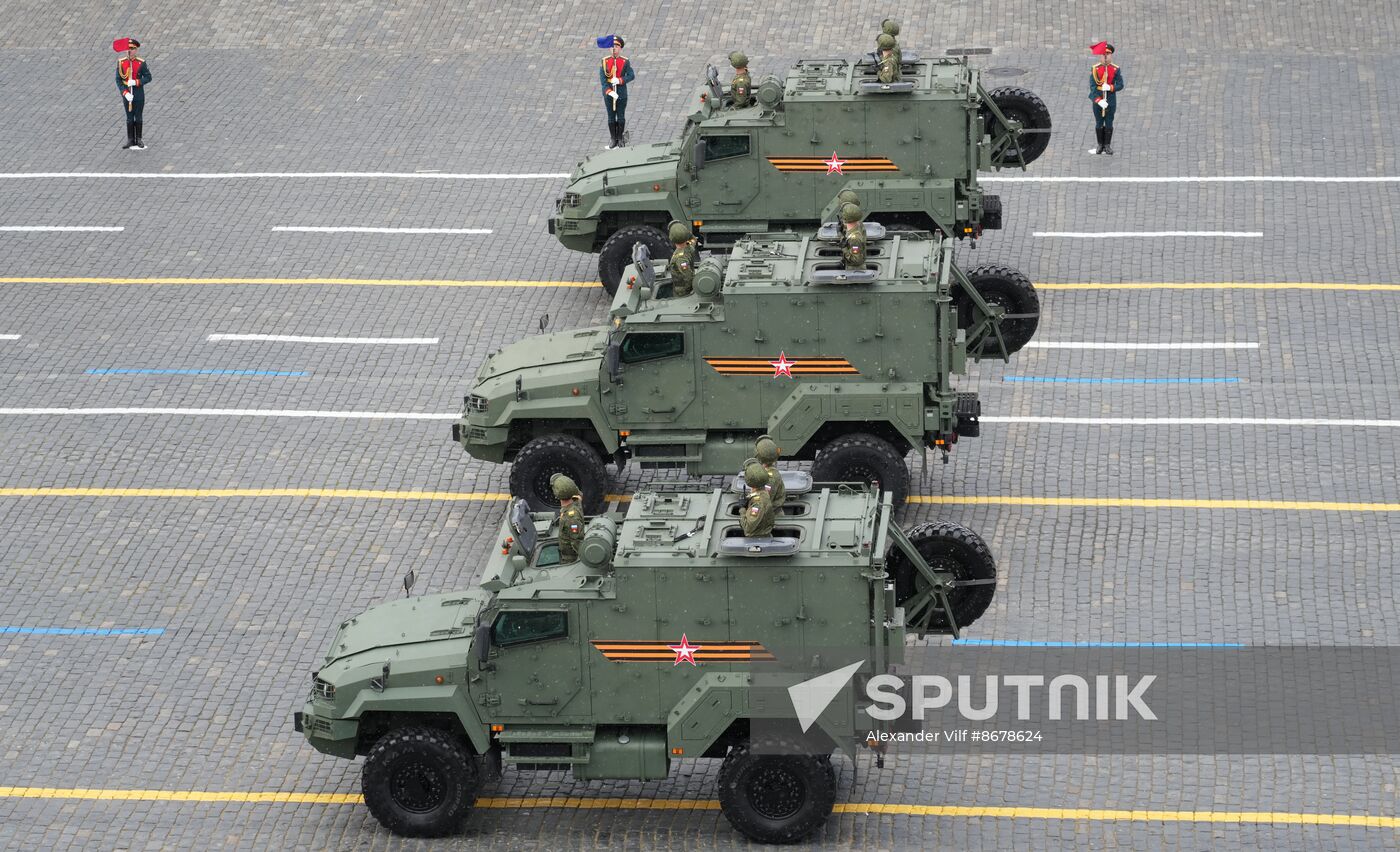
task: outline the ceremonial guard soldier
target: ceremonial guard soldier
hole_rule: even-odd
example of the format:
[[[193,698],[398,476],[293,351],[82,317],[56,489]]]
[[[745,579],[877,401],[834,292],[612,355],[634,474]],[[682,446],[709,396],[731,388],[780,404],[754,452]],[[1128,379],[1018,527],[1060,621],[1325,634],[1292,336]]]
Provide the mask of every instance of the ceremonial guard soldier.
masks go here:
[[[581,494],[575,482],[569,477],[561,473],[556,473],[551,476],[550,483],[554,496],[560,500],[559,529],[558,539],[559,543],[560,564],[570,564],[578,561],[578,549],[584,537],[585,517],[581,507],[582,501]]]
[[[753,102],[753,91],[751,78],[747,67],[748,59],[744,53],[736,51],[729,54],[729,60],[735,71],[735,76],[731,82],[730,91],[734,108],[740,108],[750,106]]]
[[[122,98],[127,130],[127,144],[122,148],[142,150],[146,148],[142,136],[143,124],[144,90],[153,79],[147,63],[136,54],[141,42],[134,38],[120,38],[113,41],[113,50],[119,53],[126,52],[127,56],[119,61],[116,73],[116,84]]]
[[[1109,59],[1114,53],[1114,46],[1103,40],[1091,47],[1092,54],[1102,57],[1100,62],[1091,68],[1090,99],[1094,109],[1096,137],[1098,145],[1094,153],[1113,155],[1112,143],[1114,115],[1116,111],[1116,93],[1125,89],[1125,80],[1121,69]]]
[[[625,41],[621,36],[609,35],[596,39],[599,48],[610,48],[610,55],[603,58],[599,73],[611,139],[608,150],[625,146],[626,113],[628,84],[636,78],[629,60],[620,53]]]
[[[673,253],[667,265],[667,272],[672,280],[672,297],[683,297],[692,294],[697,252],[693,233],[687,224],[673,220],[668,229],[668,235],[674,246]]]

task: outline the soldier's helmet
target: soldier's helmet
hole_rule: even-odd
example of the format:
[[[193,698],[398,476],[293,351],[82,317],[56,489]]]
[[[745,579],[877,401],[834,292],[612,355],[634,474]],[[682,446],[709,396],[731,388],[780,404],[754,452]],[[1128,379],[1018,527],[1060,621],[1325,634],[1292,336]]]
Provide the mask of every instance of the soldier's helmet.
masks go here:
[[[883,33],[877,37],[877,45],[880,50],[892,50],[896,44],[896,39],[887,33]]]
[[[860,207],[853,203],[844,203],[840,209],[840,215],[843,222],[851,223],[860,221],[862,214]]]
[[[575,498],[581,496],[578,487],[570,477],[561,473],[555,473],[550,478],[550,485],[555,498],[561,500]]]
[[[882,33],[892,36],[898,36],[900,31],[900,27],[897,20],[887,18],[882,21]]]
[[[691,239],[693,235],[689,226],[682,222],[676,222],[670,223],[669,230],[669,238],[674,243],[680,243],[685,242]]]
[[[744,478],[747,485],[754,488],[760,488],[764,486],[768,483],[768,475],[763,466],[755,461],[747,465],[744,470]]]
[[[771,465],[776,463],[780,454],[780,451],[774,440],[768,435],[762,435],[757,441],[755,445],[755,454],[758,460],[765,465]]]
[[[859,196],[854,190],[848,189],[843,189],[837,196],[838,205],[842,205],[849,203],[859,205]]]
[[[748,66],[748,59],[746,55],[739,51],[733,51],[728,58],[730,63],[735,69]]]

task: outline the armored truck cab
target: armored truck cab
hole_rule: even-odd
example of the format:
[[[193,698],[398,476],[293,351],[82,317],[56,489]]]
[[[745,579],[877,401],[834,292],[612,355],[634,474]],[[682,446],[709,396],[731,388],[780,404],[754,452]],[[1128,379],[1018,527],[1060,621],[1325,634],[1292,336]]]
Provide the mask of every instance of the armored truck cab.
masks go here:
[[[1038,309],[1034,288],[1022,274],[1002,267],[980,267],[965,273],[953,265],[952,240],[917,232],[888,234],[878,223],[865,223],[870,242],[866,270],[846,271],[836,242],[786,232],[745,238],[725,257],[707,259],[696,272],[693,295],[672,299],[662,264],[648,259],[628,268],[608,325],[526,338],[491,355],[480,368],[452,435],[473,458],[512,463],[511,490],[538,510],[557,505],[548,483],[554,472],[566,472],[580,486],[588,511],[601,511],[610,482],[604,463],[681,468],[696,476],[738,471],[760,434],[773,435],[786,459],[813,461],[812,475],[822,481],[877,481],[902,504],[909,488],[908,452],[930,449],[946,454],[960,438],[978,435],[980,404],[975,394],[957,392],[951,377],[965,371],[967,357],[1007,357],[1033,335]]]
[[[903,83],[893,88],[876,82],[874,65],[840,59],[799,61],[783,83],[771,75],[758,84],[756,105],[735,110],[711,73],[677,141],[611,150],[588,156],[573,172],[548,228],[567,249],[599,253],[599,275],[608,292],[614,292],[635,243],[644,242],[656,258],[671,250],[663,232],[668,220],[691,222],[705,248],[725,251],[745,234],[786,229],[812,229],[834,218],[836,195],[845,188],[858,191],[864,211],[887,225],[933,231],[956,238],[979,236],[984,228],[1002,227],[998,197],[984,194],[977,180],[978,170],[1024,165],[1036,159],[1049,143],[1050,115],[1042,102],[1026,89],[983,90],[979,71],[961,59],[943,58],[905,62]]]
[[[570,770],[577,779],[664,779],[677,759],[723,758],[718,792],[724,814],[745,835],[765,843],[798,841],[820,828],[835,800],[832,750],[854,752],[870,731],[888,727],[861,712],[870,700],[857,686],[903,660],[905,634],[953,634],[984,612],[996,589],[992,554],[974,533],[952,523],[925,524],[906,534],[890,520],[891,503],[863,485],[831,485],[791,494],[773,538],[745,539],[738,525],[744,496],[729,489],[681,485],[647,489],[634,496],[626,512],[591,518],[576,563],[560,565],[555,516],[530,513],[520,500],[511,509],[476,590],[396,599],[343,622],[312,681],[312,690],[294,723],[315,749],[344,758],[366,755],[362,778],[365,803],[380,822],[398,834],[429,836],[450,833],[462,825],[485,776],[507,768]],[[795,710],[780,679],[778,701],[755,696],[756,678],[782,678],[778,663],[806,661],[831,649],[844,649],[859,662],[858,671],[814,721],[788,727]],[[755,742],[759,728],[778,735],[760,749]]]

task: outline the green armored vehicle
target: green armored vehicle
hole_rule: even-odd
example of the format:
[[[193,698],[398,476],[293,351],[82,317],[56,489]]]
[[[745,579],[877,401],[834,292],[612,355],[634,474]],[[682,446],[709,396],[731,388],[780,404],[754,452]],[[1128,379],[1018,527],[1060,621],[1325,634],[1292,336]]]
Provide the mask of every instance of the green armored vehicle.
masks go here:
[[[456,831],[465,820],[484,779],[503,770],[569,770],[575,779],[661,779],[683,758],[721,759],[718,792],[723,813],[738,831],[761,842],[797,842],[818,830],[834,807],[836,788],[831,756],[838,748],[853,756],[870,732],[892,729],[867,715],[866,679],[904,661],[905,634],[953,634],[985,612],[996,589],[995,561],[980,537],[953,523],[929,523],[905,533],[890,520],[892,504],[864,486],[795,483],[771,538],[744,538],[738,524],[744,498],[733,490],[681,485],[642,491],[625,512],[590,519],[576,563],[561,564],[554,515],[532,514],[517,500],[499,534],[502,547],[484,564],[481,584],[473,590],[409,597],[378,606],[341,623],[294,724],[320,752],[349,759],[363,755],[362,790],[370,813],[398,835],[437,836]],[[840,648],[855,657],[854,678],[803,720],[794,693],[768,673],[779,664]]]
[[[771,75],[758,83],[755,105],[734,109],[712,69],[677,141],[611,150],[588,156],[573,172],[548,228],[567,249],[599,253],[599,279],[613,293],[636,242],[646,243],[654,258],[671,252],[663,231],[670,220],[691,222],[706,249],[725,250],[745,234],[788,229],[808,230],[834,218],[838,191],[857,190],[864,210],[888,226],[932,231],[957,238],[980,236],[984,228],[1001,228],[1001,204],[996,195],[984,195],[978,181],[978,170],[1026,165],[1039,157],[1049,143],[1050,114],[1038,97],[1020,88],[983,89],[978,71],[961,58],[920,59],[905,52],[900,83],[879,84],[870,60],[800,60],[783,82]]]
[[[580,485],[588,512],[601,511],[610,484],[605,464],[682,468],[695,476],[738,471],[761,433],[775,437],[786,459],[813,461],[812,475],[822,481],[877,481],[902,505],[909,488],[906,454],[931,449],[946,455],[959,438],[978,436],[980,404],[975,394],[955,391],[951,376],[965,371],[967,358],[1006,357],[1029,341],[1039,319],[1036,292],[1024,275],[1001,266],[983,266],[964,272],[953,264],[953,240],[919,232],[887,232],[879,223],[865,222],[869,242],[866,269],[845,270],[832,224],[813,237],[780,232],[738,241],[731,254],[699,264],[692,295],[667,299],[671,285],[660,263],[647,259],[627,268],[627,283],[615,298],[608,325],[529,337],[492,354],[480,367],[452,436],[471,456],[487,461],[512,463],[510,490],[539,510],[555,506],[548,477],[562,471]]]

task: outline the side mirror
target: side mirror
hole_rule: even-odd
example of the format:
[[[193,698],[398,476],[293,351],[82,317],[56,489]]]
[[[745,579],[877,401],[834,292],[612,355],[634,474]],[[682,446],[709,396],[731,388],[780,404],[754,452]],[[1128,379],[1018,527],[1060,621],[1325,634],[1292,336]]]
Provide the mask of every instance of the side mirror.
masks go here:
[[[651,263],[650,250],[644,242],[638,242],[633,245],[632,260],[635,266],[638,280],[645,287],[653,287],[655,282],[655,271]]]
[[[692,169],[697,172],[704,167],[706,154],[706,144],[704,138],[697,136],[692,149]]]
[[[706,75],[706,84],[709,90],[710,96],[715,107],[718,108],[723,96],[723,92],[720,84],[718,70],[713,64],[707,64],[705,73]]]
[[[413,586],[416,580],[416,575],[414,571],[410,569],[403,577],[403,586],[406,596],[410,594]]]
[[[620,367],[620,344],[615,341],[611,341],[608,345],[605,357],[605,362],[609,379],[614,385],[620,383],[621,374]]]
[[[492,634],[492,625],[488,623],[482,623],[477,626],[474,637],[474,652],[479,669],[485,669],[489,657]]]

